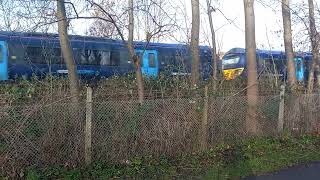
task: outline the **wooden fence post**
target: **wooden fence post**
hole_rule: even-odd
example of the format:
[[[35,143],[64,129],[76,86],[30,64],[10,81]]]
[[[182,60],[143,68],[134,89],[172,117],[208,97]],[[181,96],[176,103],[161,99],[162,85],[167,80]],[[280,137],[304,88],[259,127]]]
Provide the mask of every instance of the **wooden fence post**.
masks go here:
[[[91,153],[92,155],[92,138],[91,134],[93,133],[91,132],[92,126],[92,94],[93,92],[92,87],[88,86],[87,87],[86,105],[86,115],[85,132],[85,161],[86,165],[87,165],[91,164],[92,158]]]
[[[204,93],[204,100],[203,111],[201,127],[201,150],[203,151],[207,150],[208,144],[208,86],[205,86]]]
[[[285,90],[285,86],[283,85],[281,85],[280,90],[280,98],[279,109],[278,124],[278,133],[281,133],[283,131],[284,125],[284,109],[285,111],[284,107],[285,103],[284,100]]]

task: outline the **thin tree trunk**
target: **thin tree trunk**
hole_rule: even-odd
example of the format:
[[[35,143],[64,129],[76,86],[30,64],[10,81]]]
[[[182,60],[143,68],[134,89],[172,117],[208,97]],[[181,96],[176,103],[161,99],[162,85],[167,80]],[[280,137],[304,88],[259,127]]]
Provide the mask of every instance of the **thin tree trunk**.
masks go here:
[[[81,157],[83,157],[80,153],[82,148],[81,147],[82,138],[81,137],[83,126],[81,117],[79,115],[80,111],[79,110],[79,81],[77,73],[77,70],[73,56],[73,53],[68,36],[67,30],[68,26],[66,16],[66,12],[65,7],[64,0],[57,0],[57,9],[58,27],[60,43],[62,54],[68,70],[68,76],[69,78],[72,106],[70,106],[71,118],[70,116],[69,122],[66,122],[67,125],[68,123],[66,141],[68,153],[68,157],[71,164],[75,165],[81,162]]]
[[[216,45],[215,34],[215,30],[213,26],[212,13],[211,5],[211,1],[209,0],[207,0],[207,7],[209,22],[211,34],[212,48],[212,78],[214,82],[214,90],[216,89],[217,71],[217,62]]]
[[[192,22],[191,39],[191,43],[192,63],[191,82],[192,83],[191,87],[193,88],[198,86],[199,76],[199,60],[200,62],[199,53],[199,41],[200,21],[200,15],[199,4],[199,0],[191,0],[192,10]]]
[[[309,94],[312,93],[314,84],[314,74],[316,74],[318,81],[318,87],[320,87],[320,83],[319,64],[319,54],[318,56],[319,50],[319,43],[318,41],[320,40],[319,35],[316,28],[315,21],[314,9],[314,4],[313,0],[308,0],[309,10],[309,14],[310,32],[310,37],[312,49],[312,65],[311,69],[309,73],[308,86],[308,92]]]
[[[245,27],[246,51],[248,78],[247,84],[248,86],[247,90],[248,112],[247,110],[246,126],[247,132],[250,134],[256,134],[258,131],[257,113],[258,87],[257,76],[257,72],[256,65],[257,67],[256,58],[256,52],[255,29],[255,25],[254,4],[254,0],[244,0],[245,22]]]
[[[68,25],[66,19],[66,12],[65,7],[64,0],[57,0],[57,12],[58,24],[58,28],[60,43],[62,54],[68,70],[68,74],[70,86],[70,91],[72,98],[71,98],[73,103],[78,103],[79,101],[79,81],[77,72],[77,68],[73,57],[73,52],[70,43],[67,31]]]
[[[299,103],[295,90],[297,82],[296,78],[295,65],[294,58],[295,56],[293,51],[292,38],[291,19],[290,4],[290,0],[282,0],[282,12],[283,22],[284,34],[283,32],[284,40],[285,50],[287,61],[288,73],[288,77],[289,87],[291,95],[287,102],[288,109],[292,110],[292,112],[288,114],[286,125],[288,125],[285,127],[291,129],[295,123],[299,118],[298,114],[300,113],[300,110],[298,105]]]
[[[144,89],[143,78],[141,70],[140,58],[136,55],[133,44],[134,27],[134,23],[133,4],[133,0],[128,0],[129,10],[129,29],[128,44],[129,56],[133,59],[136,69],[136,76],[138,89],[138,93],[139,103],[142,104],[144,100]]]
[[[307,93],[310,94],[313,92],[314,84],[314,77],[315,67],[317,63],[316,63],[314,59],[312,59],[311,67],[309,67],[308,82]]]
[[[319,64],[319,43],[320,39],[319,35],[317,31],[315,18],[314,13],[314,5],[313,0],[308,0],[309,10],[309,16],[310,30],[309,34],[311,43],[312,53],[312,65],[310,73],[309,71],[308,88],[308,94],[310,94],[313,92],[314,86],[314,79],[315,81],[314,75],[318,76],[317,77],[316,80],[317,78],[318,89],[318,91],[320,87],[320,83]],[[311,124],[307,127],[315,127],[315,121],[313,118],[309,118],[309,120],[308,124]],[[308,97],[308,104],[312,104],[312,98]],[[311,113],[310,113],[311,115],[313,114]]]
[[[283,18],[284,38],[285,52],[287,57],[288,75],[288,79],[290,87],[290,88],[294,89],[296,85],[295,65],[294,60],[294,55],[292,43],[292,37],[291,22],[291,18],[290,9],[289,0],[282,0],[282,16]]]

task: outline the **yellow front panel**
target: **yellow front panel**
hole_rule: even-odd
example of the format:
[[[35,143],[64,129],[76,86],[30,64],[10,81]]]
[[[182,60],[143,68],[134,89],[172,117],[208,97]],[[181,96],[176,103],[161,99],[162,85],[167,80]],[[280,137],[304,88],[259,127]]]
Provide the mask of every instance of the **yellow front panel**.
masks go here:
[[[232,80],[241,75],[244,69],[245,68],[235,68],[237,69],[233,69],[223,70],[223,75],[225,80]]]

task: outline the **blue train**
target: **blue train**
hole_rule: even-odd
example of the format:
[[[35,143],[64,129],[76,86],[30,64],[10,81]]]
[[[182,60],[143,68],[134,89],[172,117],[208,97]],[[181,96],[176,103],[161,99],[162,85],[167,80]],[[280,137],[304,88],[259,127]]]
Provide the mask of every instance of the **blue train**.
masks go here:
[[[29,78],[34,75],[39,77],[43,77],[49,74],[54,75],[64,75],[68,73],[67,69],[62,56],[60,46],[58,34],[29,33],[17,32],[0,32],[0,80],[3,81],[13,79],[20,77]],[[128,49],[122,41],[102,38],[83,36],[75,36],[73,35],[69,37],[77,66],[77,69],[80,77],[101,78],[107,78],[114,75],[125,75],[134,71],[134,65],[132,61],[128,56]],[[169,75],[188,75],[191,71],[191,55],[189,46],[181,44],[148,43],[140,42],[135,42],[134,45],[137,53],[141,59],[142,72],[145,77],[157,77],[160,72]],[[199,66],[202,78],[206,79],[210,76],[211,70],[211,49],[207,46],[200,46],[200,57],[201,61]]]
[[[258,50],[260,49],[256,50],[257,64],[257,70],[259,77],[264,76],[278,76],[281,80],[286,80],[287,76],[287,59],[285,53],[286,52],[278,51]],[[247,77],[246,62],[246,50],[242,48],[234,48],[230,50],[223,56],[221,64],[222,64],[222,70],[223,76],[225,80],[232,80],[238,77]],[[309,68],[311,64],[312,58],[312,53],[296,53],[294,60],[295,64],[296,77],[299,82],[303,82],[308,78]]]

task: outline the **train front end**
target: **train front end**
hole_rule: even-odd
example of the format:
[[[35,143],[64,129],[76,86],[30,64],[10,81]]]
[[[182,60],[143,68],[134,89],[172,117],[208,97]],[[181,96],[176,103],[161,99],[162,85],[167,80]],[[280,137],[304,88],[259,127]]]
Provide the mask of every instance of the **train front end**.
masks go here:
[[[244,57],[240,54],[235,54],[231,53],[233,54],[226,54],[222,59],[222,68],[223,76],[225,80],[232,80],[240,76],[244,73],[245,65],[243,59]]]

